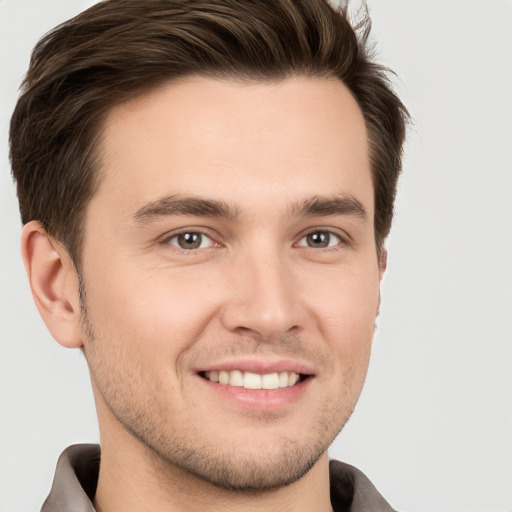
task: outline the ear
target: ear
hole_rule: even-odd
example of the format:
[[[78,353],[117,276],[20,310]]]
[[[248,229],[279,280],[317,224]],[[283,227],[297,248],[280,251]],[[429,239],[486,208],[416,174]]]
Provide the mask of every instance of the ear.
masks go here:
[[[387,268],[387,264],[388,254],[386,249],[382,248],[379,258],[378,264],[379,268],[379,280],[382,281],[382,279]],[[376,312],[376,316],[379,316],[380,312],[381,301],[381,297],[380,286],[379,288],[379,294],[377,310]]]
[[[379,273],[380,279],[381,281],[387,268],[388,254],[387,250],[384,248],[382,248],[378,263],[379,265]]]
[[[21,237],[21,252],[35,303],[43,320],[53,337],[62,345],[69,348],[77,348],[83,345],[81,334],[79,290],[79,284],[77,272],[71,259],[65,248],[51,236],[47,232],[39,222],[31,221],[24,226]]]

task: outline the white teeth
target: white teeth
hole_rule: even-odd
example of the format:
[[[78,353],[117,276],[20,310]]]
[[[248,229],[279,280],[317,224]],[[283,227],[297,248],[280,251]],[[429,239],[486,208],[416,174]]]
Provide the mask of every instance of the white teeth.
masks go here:
[[[239,370],[232,370],[230,373],[230,378],[229,385],[241,387],[244,386],[244,377],[241,371]]]
[[[266,374],[262,376],[262,389],[278,389],[279,387],[279,376],[276,372],[272,374]]]
[[[211,371],[204,374],[205,378],[213,382],[217,382],[223,385],[227,385],[239,387],[244,387],[247,389],[275,389],[289,387],[295,385],[299,380],[299,374],[294,372],[285,372],[266,374],[261,375],[253,372],[243,372],[239,370],[232,370],[230,371]]]
[[[261,389],[261,385],[262,381],[261,375],[255,373],[249,372],[245,372],[244,375],[244,384],[243,384],[246,389]]]
[[[228,372],[224,371],[220,371],[219,374],[219,383],[223,385],[225,385],[229,384],[229,379],[230,377]]]
[[[296,384],[299,378],[299,376],[297,373],[293,373],[293,372],[289,374],[288,385],[288,386],[292,386]]]

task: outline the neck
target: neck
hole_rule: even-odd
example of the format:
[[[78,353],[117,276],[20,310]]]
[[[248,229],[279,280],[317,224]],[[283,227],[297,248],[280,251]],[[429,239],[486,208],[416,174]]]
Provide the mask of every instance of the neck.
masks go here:
[[[227,512],[234,511],[243,512],[262,511],[316,511],[327,512],[332,510],[330,502],[329,467],[327,453],[323,455],[306,475],[291,485],[271,491],[252,492],[232,491],[219,488],[165,461],[123,429],[117,430],[112,436],[102,432],[102,449],[100,471],[97,490],[94,503],[97,512],[142,512],[146,510],[172,512],[176,511],[201,512],[205,510],[212,512]]]

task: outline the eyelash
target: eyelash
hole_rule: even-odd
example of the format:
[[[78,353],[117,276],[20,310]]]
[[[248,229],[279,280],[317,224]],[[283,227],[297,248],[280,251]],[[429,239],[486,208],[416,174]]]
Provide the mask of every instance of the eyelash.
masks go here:
[[[210,234],[203,228],[185,228],[175,232],[165,237],[161,242],[162,245],[172,246],[174,248],[190,255],[195,255],[197,251],[207,249],[213,247],[221,247],[222,245]],[[349,238],[347,235],[343,235],[330,228],[323,228],[319,227],[309,231],[302,233],[294,244],[294,246],[303,247],[315,250],[321,249],[323,252],[339,250],[341,247],[349,245]],[[211,245],[207,247],[192,249],[185,249],[171,243],[172,240],[184,234],[196,234],[210,239]],[[319,233],[325,233],[331,236],[335,236],[339,240],[334,246],[330,246],[317,248],[306,245],[300,245],[298,244],[308,236]]]
[[[221,246],[221,244],[217,242],[212,235],[207,232],[204,228],[184,228],[180,230],[176,231],[171,234],[167,236],[161,241],[162,245],[169,245],[176,249],[188,254],[191,255],[195,254],[199,250],[203,250],[207,248],[188,249],[184,249],[174,245],[175,244],[171,244],[171,240],[176,239],[181,235],[188,234],[197,234],[203,237],[206,237],[211,240],[211,246]]]

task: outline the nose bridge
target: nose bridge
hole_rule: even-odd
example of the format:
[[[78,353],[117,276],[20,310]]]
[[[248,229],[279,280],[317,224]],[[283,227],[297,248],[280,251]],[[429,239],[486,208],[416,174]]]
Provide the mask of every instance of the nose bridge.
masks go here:
[[[241,331],[246,334],[250,331],[265,339],[280,337],[295,327],[299,327],[299,300],[297,285],[289,266],[290,262],[286,256],[277,248],[267,245],[256,250],[249,250],[239,255],[236,265],[236,284],[225,310],[225,320],[229,329]]]

